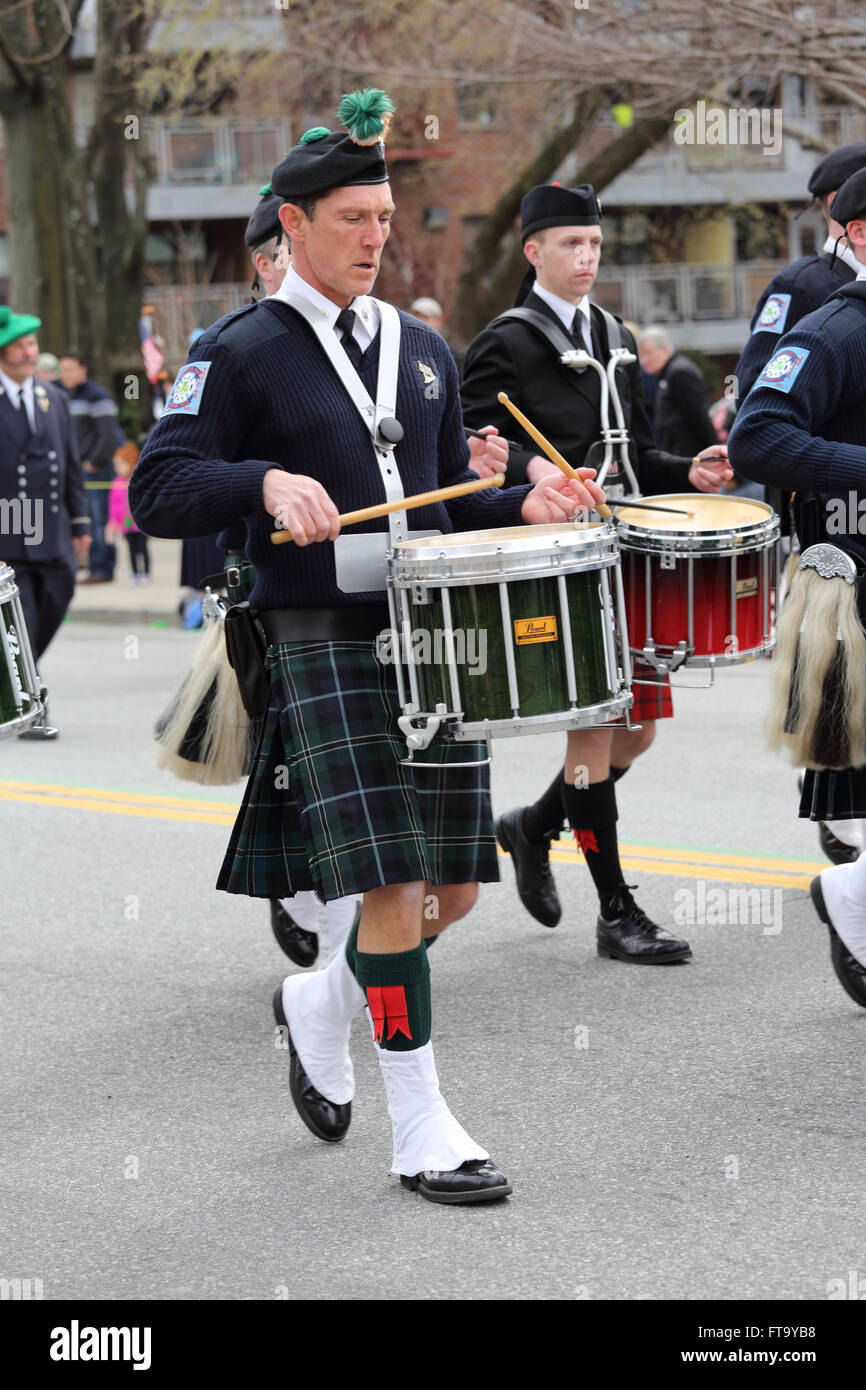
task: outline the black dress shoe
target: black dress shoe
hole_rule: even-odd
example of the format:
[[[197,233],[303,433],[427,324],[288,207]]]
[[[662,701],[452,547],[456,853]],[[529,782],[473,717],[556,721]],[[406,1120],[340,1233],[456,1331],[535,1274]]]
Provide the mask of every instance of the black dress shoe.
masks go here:
[[[319,950],[318,935],[301,928],[292,918],[279,900],[270,900],[271,922],[274,935],[281,949],[297,966],[308,967],[316,962]]]
[[[811,881],[810,893],[818,915],[828,928],[831,946],[831,961],[836,975],[845,992],[862,1007],[866,1007],[866,968],[849,952],[833,926],[825,901],[819,875]]]
[[[315,1089],[304,1070],[294,1045],[282,1003],[282,985],[274,992],[273,1009],[277,1024],[285,1029],[291,1057],[290,1074],[290,1088],[293,1101],[302,1120],[316,1137],[326,1142],[339,1142],[345,1135],[351,1122],[351,1102],[344,1104],[334,1104]]]
[[[653,964],[666,964],[688,959],[692,950],[686,941],[678,939],[652,921],[634,901],[628,888],[624,884],[613,897],[605,900],[605,910],[599,915],[597,925],[597,950],[599,955],[634,963]]]
[[[854,862],[859,856],[860,850],[843,842],[831,831],[826,823],[819,821],[819,840],[821,848],[829,860],[835,865],[850,863]]]
[[[532,843],[526,836],[523,827],[523,808],[516,808],[502,815],[496,825],[498,843],[513,858],[519,896],[526,909],[537,921],[548,927],[555,927],[560,920],[562,911],[549,863],[550,840],[540,845]]]
[[[416,1191],[428,1201],[445,1204],[467,1204],[498,1200],[511,1194],[513,1189],[502,1172],[495,1168],[490,1160],[472,1160],[464,1163],[454,1171],[425,1171],[413,1177],[401,1176],[401,1184],[409,1190]]]

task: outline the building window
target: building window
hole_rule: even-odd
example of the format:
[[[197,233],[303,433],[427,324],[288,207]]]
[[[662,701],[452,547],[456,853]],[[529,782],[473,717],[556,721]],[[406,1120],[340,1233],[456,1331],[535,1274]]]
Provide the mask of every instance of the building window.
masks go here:
[[[487,84],[465,83],[457,86],[457,116],[459,129],[472,130],[491,128],[502,128],[506,125],[504,104],[501,94],[498,89]]]

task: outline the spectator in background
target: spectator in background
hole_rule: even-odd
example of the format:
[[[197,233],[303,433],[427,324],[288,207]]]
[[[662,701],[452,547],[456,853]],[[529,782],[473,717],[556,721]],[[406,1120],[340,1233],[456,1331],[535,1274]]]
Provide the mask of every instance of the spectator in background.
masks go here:
[[[116,405],[105,389],[89,379],[87,363],[77,351],[70,350],[62,355],[59,366],[61,384],[67,394],[79,453],[86,482],[102,485],[87,489],[88,504],[93,528],[93,540],[90,555],[90,573],[84,584],[109,582],[113,579],[116,556],[115,547],[106,543],[105,528],[108,519],[109,487],[115,477],[113,459],[117,443],[118,410]]]
[[[40,353],[36,366],[35,378],[45,383],[54,384],[59,383],[59,362],[57,357],[50,353]]]
[[[410,305],[410,312],[437,331],[441,333],[444,316],[442,307],[437,300],[431,297],[419,297]]]
[[[129,479],[138,459],[140,451],[135,444],[125,440],[123,446],[115,452],[114,461],[116,476],[110,490],[108,520],[106,536],[115,545],[124,537],[129,549],[131,573],[130,585],[148,585],[151,579],[147,538],[136,525],[130,513],[128,502],[128,491]]]
[[[703,376],[697,366],[686,357],[675,352],[671,339],[663,328],[653,325],[643,330],[638,339],[638,353],[642,370],[656,378],[657,389],[655,405],[654,433],[659,448],[669,453],[693,458],[710,445],[717,442],[717,436],[709,415],[709,404]]]

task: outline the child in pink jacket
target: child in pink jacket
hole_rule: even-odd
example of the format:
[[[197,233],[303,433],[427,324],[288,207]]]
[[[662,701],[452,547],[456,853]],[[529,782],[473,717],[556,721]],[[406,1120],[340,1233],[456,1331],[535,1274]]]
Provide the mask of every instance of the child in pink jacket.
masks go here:
[[[139,531],[131,515],[128,504],[128,490],[129,478],[138,460],[139,450],[128,440],[113,456],[116,476],[111,488],[109,498],[108,524],[106,528],[106,539],[116,544],[122,534],[126,539],[129,549],[132,574],[130,584],[146,585],[151,582],[147,537]]]

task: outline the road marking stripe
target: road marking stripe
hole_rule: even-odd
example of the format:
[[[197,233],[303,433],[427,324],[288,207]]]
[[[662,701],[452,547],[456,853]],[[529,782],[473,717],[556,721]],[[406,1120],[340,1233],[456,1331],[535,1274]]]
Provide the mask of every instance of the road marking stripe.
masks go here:
[[[166,805],[171,808],[186,808],[198,810],[216,810],[235,815],[240,801],[191,798],[168,794],[164,795],[135,792],[124,789],[111,790],[84,786],[63,786],[52,783],[28,782],[0,779],[0,796],[8,789],[52,796],[64,800],[68,797],[85,797],[92,800],[115,802]]]
[[[41,796],[34,793],[19,793],[13,796],[6,794],[0,787],[0,801],[14,801],[20,803],[61,807],[68,809],[89,810],[119,815],[194,823],[215,824],[230,827],[234,824],[235,814],[223,815],[199,812],[191,813],[184,809],[171,810],[163,807],[113,804],[86,798]]]
[[[720,882],[757,884],[767,887],[808,888],[812,877],[826,867],[825,863],[757,854],[741,855],[698,849],[676,848],[643,844],[623,844],[621,848],[623,869],[659,876],[708,879]],[[0,801],[50,806],[167,821],[233,826],[237,812],[235,804],[226,801],[153,794],[0,779]],[[584,857],[562,840],[551,851],[551,862],[575,866]]]

